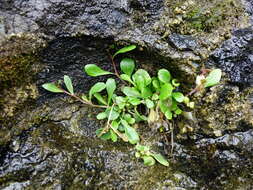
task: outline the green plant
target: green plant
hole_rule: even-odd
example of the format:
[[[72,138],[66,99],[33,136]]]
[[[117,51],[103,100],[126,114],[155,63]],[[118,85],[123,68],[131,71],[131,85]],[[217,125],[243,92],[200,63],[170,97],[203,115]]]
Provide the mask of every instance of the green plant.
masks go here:
[[[145,165],[153,165],[156,161],[168,167],[169,163],[161,154],[153,153],[148,146],[140,145],[140,135],[138,132],[137,124],[143,121],[148,123],[148,124],[169,122],[175,117],[183,113],[182,108],[186,106],[194,109],[194,102],[191,102],[189,98],[182,93],[178,91],[179,84],[176,79],[173,79],[170,73],[167,69],[160,69],[156,76],[151,77],[147,71],[143,69],[136,69],[134,60],[130,58],[123,58],[120,63],[121,74],[118,73],[115,66],[114,58],[119,54],[128,52],[136,48],[136,46],[132,45],[123,48],[116,52],[111,58],[115,72],[115,74],[104,70],[94,64],[89,64],[84,67],[84,71],[90,76],[94,77],[104,75],[115,75],[125,83],[120,84],[120,88],[117,88],[116,80],[113,78],[108,78],[106,82],[98,82],[91,87],[87,96],[85,95],[79,96],[75,94],[71,80],[68,76],[64,75],[64,82],[67,90],[63,89],[60,84],[54,83],[47,83],[42,85],[46,90],[57,93],[65,93],[75,98],[85,104],[95,107],[103,108],[104,110],[96,115],[98,120],[107,120],[106,125],[96,131],[97,136],[105,140],[110,140],[114,142],[118,141],[119,138],[135,146],[137,151],[136,156],[142,158]],[[218,82],[212,74],[207,80],[206,87]]]

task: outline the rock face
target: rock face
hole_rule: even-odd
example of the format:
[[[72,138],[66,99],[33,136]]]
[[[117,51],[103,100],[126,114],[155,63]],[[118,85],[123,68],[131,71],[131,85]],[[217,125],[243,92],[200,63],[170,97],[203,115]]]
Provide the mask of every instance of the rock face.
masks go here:
[[[30,0],[26,1],[4,0],[0,4],[0,157],[0,189],[9,189],[253,189],[252,171],[253,167],[252,152],[253,137],[252,130],[253,123],[252,98],[252,64],[253,60],[251,15],[253,4],[251,0],[244,1],[236,0],[188,0],[122,0],[118,1],[100,0],[96,1],[90,0]],[[180,79],[185,91],[192,88],[196,74],[202,64],[208,67],[219,67],[225,72],[221,85],[214,87],[195,97],[196,108],[193,114],[197,117],[194,123],[181,118],[175,123],[190,126],[194,131],[183,135],[175,130],[174,154],[169,168],[158,165],[146,168],[139,160],[135,159],[132,147],[120,142],[115,144],[99,140],[95,135],[95,130],[103,125],[93,117],[98,110],[86,107],[64,96],[48,93],[40,87],[43,83],[60,80],[66,74],[72,77],[76,92],[86,92],[94,82],[106,80],[102,77],[94,78],[85,76],[82,69],[86,64],[95,63],[107,70],[112,71],[107,51],[115,51],[109,48],[113,43],[116,47],[131,43],[137,44],[140,48],[127,56],[135,58],[138,65],[154,73],[158,68],[165,67],[171,70],[172,75]],[[146,129],[147,135],[153,138],[152,146],[170,159],[170,143],[157,132]]]

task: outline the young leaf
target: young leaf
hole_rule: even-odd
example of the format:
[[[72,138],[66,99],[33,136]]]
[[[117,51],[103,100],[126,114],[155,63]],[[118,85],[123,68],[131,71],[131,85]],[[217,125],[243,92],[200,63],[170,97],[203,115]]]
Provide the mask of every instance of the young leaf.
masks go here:
[[[141,100],[137,98],[131,97],[129,97],[129,103],[135,106],[139,105],[140,103],[141,105]]]
[[[173,119],[172,118],[172,112],[169,110],[168,109],[165,113],[166,118],[169,120]]]
[[[204,87],[210,87],[218,84],[220,81],[222,73],[220,69],[216,69],[212,70],[206,78],[205,80]]]
[[[42,85],[43,88],[51,92],[58,93],[60,93],[65,92],[63,90],[59,88],[53,83],[46,83]]]
[[[132,87],[125,87],[123,88],[123,92],[126,96],[133,97],[141,97],[141,96],[138,90]]]
[[[66,86],[68,91],[72,94],[74,94],[72,82],[69,76],[65,75],[64,76],[64,82]]]
[[[103,140],[107,140],[111,139],[111,133],[109,132],[107,132],[105,133],[99,137]]]
[[[99,113],[96,117],[98,120],[102,120],[106,118],[107,118],[107,114],[104,112]]]
[[[154,79],[153,77],[152,84],[155,89],[159,89],[160,88],[160,84],[157,78],[155,77]]]
[[[158,77],[161,82],[165,83],[169,83],[171,78],[171,76],[170,72],[166,69],[160,69],[158,72]]]
[[[149,166],[153,166],[155,163],[155,161],[153,157],[149,156],[143,156],[142,158],[144,162],[144,165]]]
[[[112,120],[111,127],[115,130],[117,130],[119,126],[119,123],[118,122],[114,120],[113,122]]]
[[[117,136],[115,132],[111,129],[110,130],[110,134],[111,132],[110,137],[111,135],[111,139],[113,142],[117,142]]]
[[[135,146],[135,149],[141,152],[146,152],[150,151],[150,147],[148,146],[146,146],[138,144]]]
[[[173,89],[172,85],[170,83],[166,83],[162,85],[159,98],[160,100],[164,100],[168,98],[170,96],[171,96]]]
[[[99,82],[97,83],[91,87],[90,91],[89,92],[89,99],[91,100],[92,95],[98,92],[100,92],[106,88],[106,84],[102,82]]]
[[[119,113],[117,111],[113,110],[111,112],[111,108],[109,109],[108,109],[105,111],[107,115],[109,121],[110,120],[115,120],[119,117]]]
[[[128,52],[133,50],[137,47],[134,45],[130,45],[125,47],[124,47],[116,52],[113,56],[113,59],[116,55]]]
[[[129,75],[125,74],[121,74],[120,77],[121,79],[129,82],[134,85],[135,85],[133,81],[131,79]]]
[[[108,80],[107,78],[106,87],[106,88],[108,96],[108,106],[110,104],[112,97],[113,94],[116,88],[116,84],[115,79],[109,78]]]
[[[146,70],[142,69],[138,69],[133,75],[132,77],[134,82],[136,83],[138,79],[137,77],[138,75],[142,76],[145,82],[145,86],[148,86],[151,82],[152,81],[150,76]]]
[[[144,88],[146,85],[145,84],[145,80],[143,76],[141,75],[134,75],[133,79],[134,77],[134,81],[138,89],[138,90],[142,92]]]
[[[84,68],[85,72],[90,76],[96,77],[97,76],[112,74],[113,74],[113,73],[106,71],[97,66],[98,65],[92,64],[87,64]]]
[[[161,101],[160,99],[159,104],[160,108],[163,114],[164,113],[165,115],[166,111],[170,110],[169,109],[169,106],[167,105],[167,101]]]
[[[183,111],[179,108],[175,110],[175,114],[180,115],[182,112]]]
[[[103,98],[105,97],[101,97],[103,96],[99,93],[94,93],[94,95],[99,102],[105,105],[107,105],[107,103],[105,99]]]
[[[124,58],[120,63],[120,67],[122,71],[123,72],[129,76],[131,76],[132,72],[134,71],[135,65],[134,60],[129,58]]]
[[[176,87],[180,86],[180,83],[177,82],[177,79],[173,79],[171,83],[172,83],[172,85]]]
[[[152,100],[148,99],[145,100],[146,105],[149,109],[154,107],[154,102]]]
[[[142,97],[144,98],[148,98],[152,96],[152,92],[150,88],[148,87],[144,87],[141,93]]]
[[[128,139],[131,144],[135,144],[139,142],[140,138],[139,140],[139,136],[135,129],[133,128],[128,125],[127,121],[126,121],[122,119],[121,118],[121,123],[124,125],[125,129],[125,133],[128,138]]]
[[[178,102],[180,102],[180,103],[184,101],[184,95],[183,94],[179,92],[174,92],[176,93],[172,93],[172,97]]]
[[[165,166],[169,166],[169,162],[160,154],[152,154],[153,157],[161,164]]]

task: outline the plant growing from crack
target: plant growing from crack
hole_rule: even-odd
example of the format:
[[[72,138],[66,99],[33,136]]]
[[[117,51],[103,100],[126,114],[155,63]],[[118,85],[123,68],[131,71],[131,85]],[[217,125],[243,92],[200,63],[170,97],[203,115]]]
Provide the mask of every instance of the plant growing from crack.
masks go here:
[[[94,77],[105,75],[115,75],[123,81],[123,85],[120,86],[120,90],[116,90],[117,88],[116,80],[113,78],[108,78],[106,82],[98,82],[91,87],[87,96],[85,95],[79,96],[74,93],[72,82],[69,76],[65,75],[64,78],[64,83],[67,89],[62,88],[60,84],[56,83],[47,83],[42,85],[43,88],[51,92],[60,93],[64,93],[76,99],[81,102],[90,106],[105,109],[95,117],[99,120],[107,120],[106,125],[96,131],[97,136],[102,139],[115,142],[120,139],[135,146],[137,158],[143,158],[144,164],[149,166],[154,165],[156,161],[165,166],[169,166],[169,163],[161,154],[151,151],[149,146],[141,145],[140,142],[140,134],[138,133],[137,124],[143,121],[151,124],[160,122],[163,123],[172,123],[172,119],[183,113],[182,104],[190,108],[194,109],[194,102],[190,101],[189,97],[178,91],[179,84],[176,79],[173,79],[170,73],[167,69],[162,69],[158,70],[157,76],[151,77],[147,71],[143,69],[135,70],[135,61],[130,58],[123,58],[120,63],[121,74],[118,73],[114,60],[115,56],[134,50],[137,46],[131,45],[118,50],[113,56],[110,56],[115,73],[112,73],[104,70],[94,64],[89,64],[84,67],[84,70],[87,75]],[[220,79],[216,71],[210,73],[199,85],[204,85],[204,87],[209,87],[217,84]],[[173,138],[173,125],[169,125],[171,126],[170,130]]]

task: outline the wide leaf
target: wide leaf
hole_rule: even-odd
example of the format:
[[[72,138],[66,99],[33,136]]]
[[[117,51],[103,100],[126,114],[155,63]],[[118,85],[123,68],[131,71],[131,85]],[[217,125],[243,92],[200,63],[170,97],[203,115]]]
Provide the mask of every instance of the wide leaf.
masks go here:
[[[108,96],[108,104],[110,104],[113,94],[116,89],[116,84],[115,79],[109,78],[108,80],[107,78],[106,87],[106,88]]]
[[[120,63],[120,67],[122,72],[123,72],[129,76],[131,76],[132,72],[134,71],[135,65],[134,60],[129,58],[124,58]]]
[[[142,158],[144,162],[144,165],[149,166],[153,166],[155,163],[155,161],[153,157],[149,156],[143,156]]]
[[[168,98],[170,96],[171,96],[173,90],[173,86],[169,83],[164,83],[166,84],[162,85],[159,98],[160,100],[164,100]]]
[[[99,82],[97,83],[91,87],[90,91],[89,92],[89,99],[91,100],[92,95],[98,92],[100,92],[106,88],[106,84],[103,82]]]
[[[183,94],[179,92],[174,92],[176,93],[172,93],[172,97],[178,102],[180,102],[180,103],[184,101],[184,95]]]
[[[100,76],[104,75],[113,74],[113,73],[106,71],[97,66],[98,65],[92,64],[87,64],[84,68],[85,72],[90,76],[97,77],[95,76]]]
[[[216,69],[212,70],[206,78],[205,80],[204,87],[210,87],[218,84],[220,81],[222,73],[220,69]]]
[[[138,134],[134,128],[129,126],[129,125],[126,120],[121,119],[121,122],[122,124],[125,128],[125,133],[128,138],[128,139],[131,144],[135,144],[139,142],[140,138],[139,140],[139,136]]]
[[[138,69],[133,75],[132,77],[134,82],[136,83],[138,79],[137,77],[138,75],[142,76],[145,82],[145,86],[149,85],[150,84],[152,80],[150,76],[146,70],[142,69]]]
[[[125,87],[123,88],[123,92],[126,96],[133,97],[141,97],[141,95],[138,90],[132,87]]]
[[[125,47],[124,47],[117,51],[113,56],[113,59],[116,55],[128,52],[133,50],[137,47],[134,45],[130,45]]]
[[[51,92],[58,93],[60,93],[65,92],[63,90],[58,87],[53,83],[46,83],[42,85],[43,88]]]
[[[165,166],[169,166],[169,162],[160,154],[152,154],[153,157],[161,164]]]
[[[65,75],[64,76],[64,82],[68,91],[73,95],[74,94],[72,82],[69,76]]]
[[[161,82],[165,83],[169,83],[171,79],[171,75],[169,71],[166,69],[160,69],[158,72],[158,77]]]

